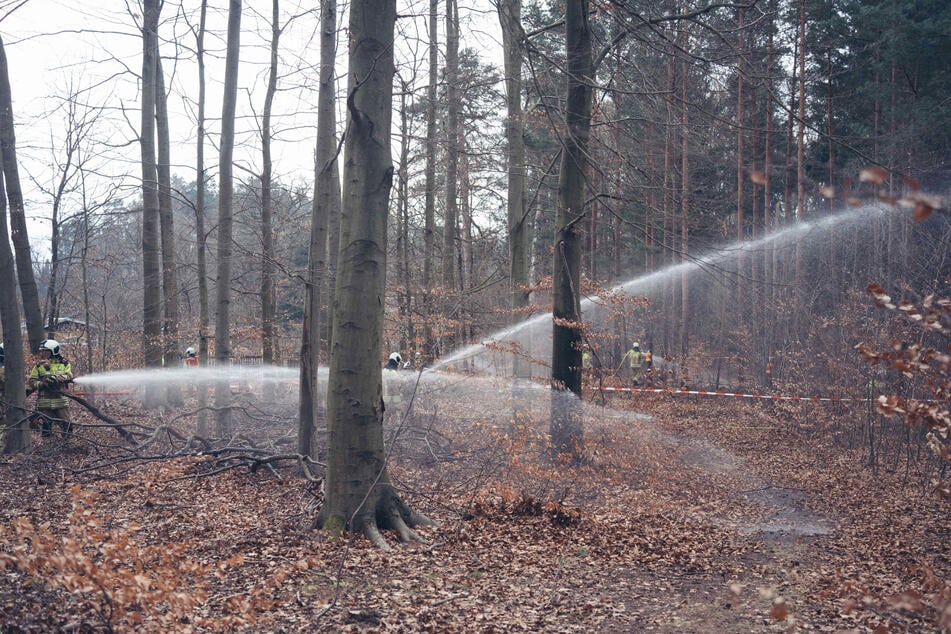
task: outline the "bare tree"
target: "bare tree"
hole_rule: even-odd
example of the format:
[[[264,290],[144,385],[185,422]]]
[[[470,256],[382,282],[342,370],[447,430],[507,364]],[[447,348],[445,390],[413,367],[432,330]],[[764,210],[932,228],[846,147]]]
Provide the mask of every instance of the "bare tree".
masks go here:
[[[216,293],[215,352],[216,365],[223,368],[231,363],[230,318],[231,280],[233,249],[233,167],[232,163],[235,131],[235,119],[240,42],[241,0],[230,0],[227,36],[227,46],[219,155],[218,261]],[[227,381],[220,381],[216,384],[215,403],[217,410],[217,432],[220,437],[230,435],[232,424],[230,386]]]
[[[144,355],[146,367],[161,367],[163,351],[162,340],[162,321],[160,243],[159,231],[160,215],[156,160],[155,129],[156,78],[158,49],[157,32],[161,4],[159,0],[144,0],[142,29],[143,49],[140,139],[143,201],[142,220],[143,302],[143,313]],[[146,401],[153,404],[157,398],[156,387],[149,382],[147,389]]]
[[[65,135],[58,155],[51,156],[51,164],[54,168],[55,178],[52,187],[46,187],[37,179],[33,179],[34,185],[51,198],[50,232],[50,269],[45,302],[46,328],[51,337],[55,332],[60,312],[61,275],[64,263],[61,251],[61,229],[67,219],[63,217],[63,205],[67,195],[76,190],[83,169],[81,149],[87,142],[94,125],[103,111],[102,106],[81,108],[81,90],[70,81],[68,91],[60,107],[64,111],[65,119],[63,126]]]
[[[305,275],[306,287],[303,329],[300,354],[301,364],[298,439],[298,451],[301,455],[314,457],[313,441],[320,399],[317,388],[317,374],[320,356],[320,323],[321,289],[327,265],[327,229],[331,217],[339,217],[340,205],[339,172],[337,158],[335,103],[335,63],[337,43],[337,11],[336,0],[321,0],[320,47],[320,70],[318,104],[318,135],[315,156],[315,191],[312,212],[308,270]]]
[[[429,59],[426,120],[427,120],[426,143],[424,231],[424,248],[422,284],[424,342],[424,360],[429,361],[435,354],[433,336],[430,320],[432,309],[432,288],[433,281],[432,266],[435,250],[435,215],[437,130],[436,109],[438,78],[438,0],[430,0],[429,21],[429,40],[428,47]]]
[[[444,221],[443,237],[442,282],[447,292],[456,290],[458,268],[459,230],[458,225],[459,215],[457,191],[459,154],[459,105],[458,89],[459,41],[458,10],[456,0],[446,0],[446,66],[445,70],[446,86],[446,159]]]
[[[157,140],[157,163],[156,167],[159,189],[159,210],[164,311],[163,338],[164,361],[166,365],[173,363],[179,356],[178,319],[178,283],[175,259],[176,250],[172,201],[171,172],[171,151],[167,97],[161,57],[156,48],[155,87],[155,109]],[[167,395],[171,403],[178,404],[183,403],[181,392],[176,386],[168,385]]]
[[[2,40],[0,40],[0,148],[7,200],[9,201],[10,230],[15,253],[16,273],[19,281],[20,295],[22,299],[30,349],[37,350],[43,338],[43,326],[37,287],[34,276],[32,259],[25,215],[23,196],[19,178],[11,92],[7,60]]]
[[[348,121],[345,148],[340,253],[331,344],[328,402],[328,462],[324,504],[312,525],[337,533],[344,529],[364,533],[378,547],[389,549],[379,529],[395,529],[403,541],[420,540],[413,526],[431,521],[410,509],[395,491],[387,472],[383,438],[383,413],[381,359],[386,262],[387,214],[393,171],[390,149],[393,78],[393,42],[396,11],[395,0],[357,0],[351,4],[349,27],[350,45],[347,107]]]
[[[205,81],[204,40],[207,11],[207,0],[201,0],[199,24],[196,35],[196,52],[199,88],[197,108],[196,171],[196,187],[195,202],[197,255],[196,253],[199,302],[199,323],[198,327],[199,363],[203,366],[207,366],[208,360],[209,303],[207,262],[207,237],[205,227],[205,189],[206,177],[204,161],[205,115],[206,88]],[[200,409],[198,423],[198,430],[201,435],[207,434],[205,410],[208,393],[204,386],[199,386],[198,395]]]
[[[274,97],[277,90],[277,74],[279,42],[282,30],[279,23],[279,0],[272,0],[272,11],[269,73],[262,116],[262,149],[261,196],[262,267],[261,280],[262,358],[263,364],[272,364],[274,360],[274,324],[276,308],[276,299],[274,285],[274,255],[272,217],[273,213],[272,192],[271,121]]]
[[[553,453],[578,461],[583,450],[583,433],[579,408],[581,392],[581,347],[580,272],[582,248],[579,223],[584,217],[584,204],[591,118],[593,69],[591,33],[586,4],[583,0],[568,0],[566,7],[566,43],[567,61],[565,131],[562,154],[555,229],[553,273],[553,311],[551,437]]]
[[[507,175],[507,212],[513,318],[518,319],[530,302],[529,285],[529,245],[530,223],[525,202],[525,158],[524,125],[522,106],[522,58],[524,54],[524,35],[521,23],[521,0],[498,0],[498,11],[503,37],[506,103],[507,115],[505,124]],[[530,379],[531,367],[526,357],[532,353],[530,349],[514,355],[513,372],[516,378]],[[525,402],[516,397],[515,402]]]
[[[10,246],[10,238],[6,221],[7,209],[5,190],[2,177],[0,180],[0,328],[3,334],[3,351],[4,361],[0,368],[0,383],[3,387],[2,394],[5,415],[1,420],[4,430],[4,452],[15,453],[26,451],[30,446],[30,430],[28,418],[25,411],[25,394],[20,377],[25,376],[25,364],[20,324],[20,312],[17,297],[17,281],[14,269],[14,256]],[[0,56],[2,56],[2,43],[0,43]]]

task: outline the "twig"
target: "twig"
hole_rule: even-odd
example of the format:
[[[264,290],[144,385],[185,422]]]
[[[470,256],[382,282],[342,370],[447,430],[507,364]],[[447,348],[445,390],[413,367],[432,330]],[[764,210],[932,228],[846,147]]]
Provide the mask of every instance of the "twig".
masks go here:
[[[134,445],[137,443],[132,433],[125,429],[123,425],[102,412],[83,398],[69,392],[63,391],[61,394],[81,405],[96,417],[113,427],[120,435],[125,440]]]

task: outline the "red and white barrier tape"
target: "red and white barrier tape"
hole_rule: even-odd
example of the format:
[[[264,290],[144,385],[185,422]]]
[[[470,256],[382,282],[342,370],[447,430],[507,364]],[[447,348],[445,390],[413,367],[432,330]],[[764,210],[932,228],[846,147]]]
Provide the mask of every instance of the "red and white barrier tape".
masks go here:
[[[737,393],[721,391],[709,391],[662,388],[620,387],[604,387],[599,389],[608,392],[641,392],[686,395],[696,395],[773,400],[825,402],[868,402],[870,398],[844,397],[793,396]],[[598,392],[598,388],[590,388]],[[878,397],[873,397],[872,400]]]
[[[710,391],[664,388],[622,387],[605,386],[600,388],[589,386],[585,386],[584,393],[611,392],[635,392],[654,393],[672,395],[691,395],[714,396],[755,399],[764,400],[788,401],[831,402],[860,402],[877,401],[877,395],[870,398],[850,397],[787,396],[783,395],[770,395],[737,393],[722,391]],[[535,383],[529,386],[533,389],[541,389],[548,390],[551,386]]]

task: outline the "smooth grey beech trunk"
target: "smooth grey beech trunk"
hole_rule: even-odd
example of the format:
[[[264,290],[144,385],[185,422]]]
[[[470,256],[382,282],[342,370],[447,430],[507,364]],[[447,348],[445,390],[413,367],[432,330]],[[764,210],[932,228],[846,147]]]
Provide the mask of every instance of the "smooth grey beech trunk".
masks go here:
[[[8,64],[2,40],[0,40],[0,151],[2,151],[2,169],[5,182],[6,197],[9,202],[10,231],[15,257],[16,273],[20,289],[30,349],[35,351],[44,337],[42,318],[27,228],[22,190],[20,185],[17,160],[11,88],[9,83]]]
[[[318,124],[315,157],[315,193],[312,210],[309,261],[306,283],[303,330],[300,356],[301,362],[298,437],[298,453],[314,458],[314,440],[320,400],[317,378],[320,355],[320,314],[323,279],[327,274],[328,230],[332,218],[339,218],[341,205],[338,167],[335,106],[335,64],[337,41],[337,11],[336,0],[321,0],[320,69],[318,100]]]
[[[357,0],[351,4],[349,28],[350,43],[349,72],[340,247],[331,342],[328,399],[328,455],[324,505],[312,525],[336,533],[346,529],[364,534],[380,548],[388,549],[379,529],[395,529],[402,541],[421,540],[412,527],[432,522],[405,506],[388,479],[383,438],[382,372],[381,368],[388,205],[394,170],[390,151],[395,11],[395,0]]]

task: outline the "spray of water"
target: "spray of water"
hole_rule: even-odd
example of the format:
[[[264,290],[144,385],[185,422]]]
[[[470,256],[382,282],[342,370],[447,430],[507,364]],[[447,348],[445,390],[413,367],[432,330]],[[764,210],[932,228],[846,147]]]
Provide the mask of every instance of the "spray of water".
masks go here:
[[[85,375],[75,378],[76,384],[106,389],[134,389],[148,385],[184,388],[204,384],[212,384],[220,382],[239,383],[244,385],[259,386],[270,384],[287,384],[296,383],[299,378],[299,369],[274,366],[255,366],[251,367],[232,366],[228,367],[195,367],[122,370]]]
[[[874,204],[851,208],[841,212],[779,230],[756,240],[731,243],[709,253],[656,271],[638,276],[617,285],[611,290],[637,296],[659,297],[665,286],[684,275],[708,275],[721,282],[729,277],[729,266],[742,254],[750,255],[774,248],[782,257],[798,243],[810,245],[820,244],[834,228],[868,222],[894,212],[894,207]],[[491,334],[478,343],[461,348],[434,365],[433,370],[458,369],[508,376],[512,371],[511,351],[512,343],[531,352],[531,358],[548,360],[551,351],[552,314],[546,312]],[[585,321],[603,328],[607,311],[595,300],[586,298],[581,301],[582,316]],[[548,368],[536,363],[532,374],[547,376]]]
[[[511,392],[511,343],[519,345],[536,359],[548,359],[551,349],[551,312],[529,318],[491,334],[480,342],[461,348],[422,373],[402,372],[402,382],[411,382],[422,396],[420,403],[458,393],[460,382],[464,382],[468,391],[478,395],[478,407],[511,411],[510,404],[501,402],[498,395]],[[729,277],[729,264],[735,261],[739,253],[753,254],[771,248],[783,254],[798,241],[812,245],[818,244],[831,228],[852,223],[864,223],[889,213],[893,209],[879,204],[855,208],[780,230],[760,239],[727,245],[705,255],[634,278],[617,285],[613,290],[633,295],[650,296],[659,294],[667,284],[683,275],[709,275]],[[104,389],[143,388],[147,386],[171,386],[185,387],[226,382],[252,387],[272,384],[297,385],[300,369],[271,366],[227,366],[217,367],[121,370],[77,377],[76,383]],[[598,326],[607,313],[595,300],[586,299],[581,302],[583,319]],[[470,377],[464,381],[445,372],[463,368],[486,379],[479,382]],[[537,364],[532,373],[535,377],[548,375],[547,367]],[[317,371],[322,390],[326,384],[327,371],[326,366]]]

